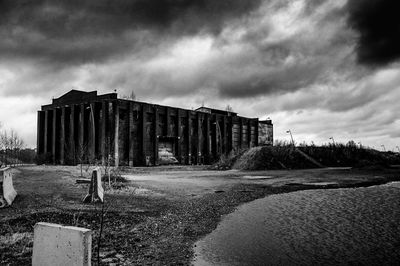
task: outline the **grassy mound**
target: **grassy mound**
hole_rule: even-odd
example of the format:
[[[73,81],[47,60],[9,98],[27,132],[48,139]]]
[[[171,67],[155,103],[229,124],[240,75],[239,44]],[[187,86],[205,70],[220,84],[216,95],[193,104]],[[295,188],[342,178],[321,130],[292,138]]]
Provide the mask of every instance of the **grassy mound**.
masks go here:
[[[388,167],[389,165],[400,164],[400,155],[392,152],[381,152],[376,150],[359,147],[350,142],[346,145],[342,144],[319,146],[311,145],[312,146],[304,145],[295,148],[290,145],[267,146],[263,147],[255,147],[247,150],[236,156],[231,158],[230,163],[230,168],[244,170],[291,169],[295,169],[316,168],[321,166],[334,167],[342,167],[347,166],[363,168],[366,167]]]

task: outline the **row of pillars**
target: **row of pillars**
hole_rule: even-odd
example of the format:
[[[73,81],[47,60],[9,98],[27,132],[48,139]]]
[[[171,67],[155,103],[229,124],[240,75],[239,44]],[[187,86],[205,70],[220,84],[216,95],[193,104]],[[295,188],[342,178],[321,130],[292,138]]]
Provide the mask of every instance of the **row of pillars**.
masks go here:
[[[83,156],[87,156],[89,160],[97,159],[97,154],[100,154],[102,163],[107,159],[107,149],[115,151],[115,164],[118,165],[118,138],[114,138],[113,144],[108,141],[110,134],[113,136],[118,136],[118,127],[119,115],[118,108],[115,103],[104,101],[84,104],[64,106],[38,111],[37,150],[38,154],[48,156],[47,160],[49,160],[55,164],[65,164],[67,159],[72,160],[76,163],[83,160]],[[114,145],[113,149],[110,148]]]
[[[165,134],[158,134],[159,110],[157,105],[140,104],[140,109],[134,109],[140,116],[138,123],[140,126],[138,132],[133,131],[134,102],[129,102],[121,111],[126,112],[125,119],[127,132],[121,132],[120,121],[120,109],[118,101],[104,101],[82,104],[56,107],[43,110],[38,112],[38,133],[37,140],[38,154],[50,155],[48,160],[56,164],[72,163],[67,161],[74,157],[74,163],[80,163],[83,151],[92,159],[100,159],[103,165],[112,155],[114,165],[119,166],[121,155],[132,167],[135,156],[142,156],[136,161],[143,165],[148,163],[146,158],[153,157],[152,163],[157,165],[159,136]],[[175,119],[176,132],[171,132],[170,124],[172,107],[166,107],[165,112],[166,137],[177,137],[176,154],[182,164],[210,163],[211,158],[216,159],[222,153],[229,153],[233,148],[251,147],[251,129],[253,120],[247,119],[247,140],[243,138],[244,119],[240,117],[231,117],[220,115],[195,112],[189,110],[175,109]],[[235,147],[233,140],[233,123],[239,123],[239,146]],[[153,116],[153,132],[149,135],[146,128],[148,114]],[[254,129],[253,138],[253,145],[257,146],[258,134],[258,125],[253,125]],[[181,129],[181,117],[187,120],[185,133]],[[120,134],[128,148],[119,147]],[[140,135],[138,145],[134,145],[134,134]],[[146,143],[152,143],[152,151],[146,148]],[[185,146],[186,154],[181,154],[181,146]],[[119,154],[120,151],[128,151],[124,154]],[[139,146],[140,152],[134,150]],[[199,139],[203,135],[203,142]],[[185,138],[181,138],[184,133]],[[181,141],[185,139],[185,144]]]

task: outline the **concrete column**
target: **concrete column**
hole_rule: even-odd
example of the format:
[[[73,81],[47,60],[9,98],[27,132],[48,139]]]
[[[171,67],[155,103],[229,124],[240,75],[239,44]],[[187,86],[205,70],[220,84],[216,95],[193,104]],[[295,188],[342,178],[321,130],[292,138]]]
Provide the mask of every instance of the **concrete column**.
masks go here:
[[[128,105],[128,133],[129,157],[128,162],[129,160],[129,166],[133,166],[134,152],[134,145],[133,136],[134,132],[133,127],[133,102],[129,102]]]
[[[258,117],[257,120],[256,118],[254,122],[255,124],[255,146],[258,146],[259,145],[258,140],[258,135],[259,137],[258,133],[259,134],[258,130],[258,126],[259,122]]]
[[[106,101],[102,101],[101,114],[101,124],[100,137],[101,153],[102,165],[106,165],[107,156],[106,153],[106,143],[107,139],[106,135],[107,115],[108,112],[107,111],[108,104]]]
[[[65,164],[64,152],[65,148],[65,107],[62,107],[61,110],[61,117],[60,140],[60,147],[59,145],[60,153],[60,164]]]
[[[195,156],[196,160],[196,164],[198,164],[200,163],[200,159],[199,154],[200,153],[202,152],[201,145],[201,125],[200,114],[201,113],[197,112],[196,119],[197,139],[197,143],[196,147],[197,147]],[[203,154],[200,155],[203,156]]]
[[[193,162],[191,160],[192,152],[191,147],[192,149],[191,136],[192,123],[191,118],[191,111],[188,110],[187,113],[187,133],[186,131],[187,137],[187,164],[192,164]]]
[[[166,107],[165,116],[166,114],[166,122],[165,120],[166,126],[166,136],[171,136],[172,134],[170,127],[170,120],[171,122],[170,115],[170,107]]]
[[[223,126],[221,134],[222,132],[222,151],[223,153],[227,153],[228,149],[228,139],[226,135],[227,131],[227,120],[226,116],[223,116]]]
[[[146,130],[146,114],[147,110],[146,105],[143,104],[141,107],[141,143],[142,159],[143,165],[146,165],[146,150],[145,141],[148,137]]]
[[[85,111],[84,104],[80,104],[79,121],[79,131],[78,148],[79,158],[80,156],[82,160],[83,158],[83,154],[86,153],[86,148],[87,148],[84,142],[84,130],[85,124],[84,113]]]
[[[69,130],[70,128],[69,137],[69,149],[68,149],[70,156],[71,159],[73,159],[73,162],[76,163],[75,150],[75,105],[71,105],[70,110],[71,108],[70,117],[70,125]]]
[[[215,115],[215,126],[214,123],[211,129],[212,129],[212,145],[213,159],[215,160],[217,159],[219,155],[218,144],[219,137],[219,133],[222,133],[218,130],[219,124],[218,125],[219,117],[218,115]]]
[[[252,120],[248,119],[247,128],[248,144],[249,145],[247,145],[249,149],[251,146],[251,121]]]
[[[176,110],[176,120],[177,118],[176,125],[176,131],[177,141],[177,145],[176,150],[177,148],[177,154],[178,160],[181,164],[183,163],[181,159],[181,144],[182,138],[181,121],[180,110],[178,107]]]
[[[95,155],[96,137],[96,133],[95,120],[96,122],[95,115],[95,105],[94,103],[90,103],[90,107],[89,122],[89,126],[91,134],[89,134],[90,138],[88,139],[89,151],[89,155],[91,160],[93,161],[95,159]]]
[[[243,138],[243,120],[240,116],[239,121],[239,146],[238,144],[240,150],[242,148]]]
[[[56,129],[57,115],[57,109],[53,109],[53,113],[52,132],[52,160],[53,164],[56,164],[56,140],[57,134]]]
[[[43,112],[45,112],[44,131],[44,154],[46,155],[48,152],[49,141],[48,137],[49,121],[49,110],[47,110]]]
[[[205,163],[210,163],[210,159],[211,151],[213,148],[211,144],[212,144],[210,137],[210,116],[209,114],[205,114],[205,152],[204,159],[205,157]]]
[[[154,106],[153,108],[154,116],[154,137],[153,141],[154,145],[153,149],[154,161],[154,165],[157,165],[158,163],[158,129],[158,106]]]
[[[114,104],[115,125],[114,142],[114,150],[115,156],[114,154],[115,163],[115,167],[118,167],[119,165],[119,107],[118,102],[117,100]]]
[[[234,149],[234,145],[233,132],[234,120],[232,116],[230,117],[229,118],[229,125],[228,136],[229,134],[228,139],[228,146],[229,146],[228,150],[229,152],[233,150]]]
[[[37,155],[41,154],[43,149],[42,140],[43,139],[42,135],[44,135],[42,129],[42,125],[43,123],[41,115],[42,111],[38,111],[37,114]]]

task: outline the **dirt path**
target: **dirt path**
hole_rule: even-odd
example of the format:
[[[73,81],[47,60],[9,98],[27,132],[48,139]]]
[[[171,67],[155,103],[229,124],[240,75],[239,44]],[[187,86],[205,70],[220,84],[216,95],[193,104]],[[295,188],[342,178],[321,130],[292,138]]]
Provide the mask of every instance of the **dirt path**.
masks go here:
[[[106,191],[106,200],[105,205],[107,210],[104,233],[101,247],[103,264],[116,263],[122,265],[143,264],[147,265],[189,264],[193,255],[192,245],[196,240],[209,233],[216,227],[222,215],[232,212],[239,204],[272,194],[283,193],[304,189],[357,186],[384,182],[400,179],[398,170],[365,171],[346,169],[321,169],[290,171],[258,171],[252,172],[230,171],[212,171],[199,167],[159,167],[155,168],[137,168],[125,169],[122,174],[131,181],[116,189]],[[93,253],[96,249],[98,236],[100,205],[81,204],[82,197],[86,194],[87,185],[74,183],[80,174],[78,167],[44,166],[30,166],[15,169],[14,178],[15,187],[19,194],[13,206],[9,208],[0,210],[0,264],[22,265],[29,264],[32,250],[32,227],[36,222],[45,221],[86,227],[94,230],[93,241]],[[84,174],[89,175],[90,170]]]

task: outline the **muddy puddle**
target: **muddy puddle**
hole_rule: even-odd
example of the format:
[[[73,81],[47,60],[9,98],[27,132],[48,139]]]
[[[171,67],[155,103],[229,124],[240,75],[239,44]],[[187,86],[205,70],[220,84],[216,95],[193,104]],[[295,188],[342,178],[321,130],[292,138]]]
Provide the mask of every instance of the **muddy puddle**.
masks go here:
[[[194,265],[371,265],[396,265],[400,260],[400,194],[400,182],[364,188],[338,189],[327,189],[310,190],[269,196],[238,207],[236,211],[224,217],[215,231],[196,243]]]

